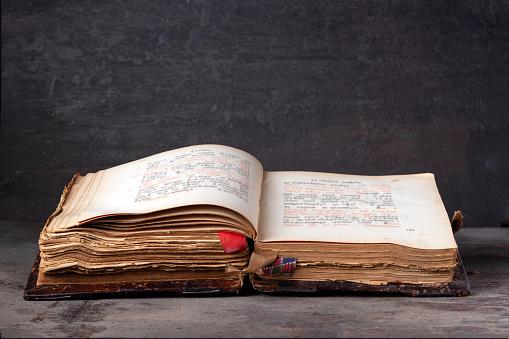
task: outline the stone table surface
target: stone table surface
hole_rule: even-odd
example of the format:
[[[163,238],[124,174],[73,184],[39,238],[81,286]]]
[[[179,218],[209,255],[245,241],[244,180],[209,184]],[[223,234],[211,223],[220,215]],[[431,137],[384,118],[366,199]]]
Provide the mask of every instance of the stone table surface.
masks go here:
[[[52,301],[24,301],[23,294],[28,276],[38,251],[37,239],[42,225],[24,222],[0,221],[0,337],[509,337],[509,228],[463,228],[456,237],[471,287],[472,295],[465,297],[410,297],[346,294],[320,295],[280,295],[262,294],[251,290],[232,296],[202,296]]]

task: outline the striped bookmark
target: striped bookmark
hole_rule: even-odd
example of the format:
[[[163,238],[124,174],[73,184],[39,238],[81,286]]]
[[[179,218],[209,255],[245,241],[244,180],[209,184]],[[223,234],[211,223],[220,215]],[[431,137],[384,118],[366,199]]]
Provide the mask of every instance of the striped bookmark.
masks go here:
[[[275,261],[268,265],[262,268],[263,274],[265,276],[270,276],[278,274],[285,274],[289,275],[296,266],[296,262],[297,262],[296,258],[283,258],[277,257]]]

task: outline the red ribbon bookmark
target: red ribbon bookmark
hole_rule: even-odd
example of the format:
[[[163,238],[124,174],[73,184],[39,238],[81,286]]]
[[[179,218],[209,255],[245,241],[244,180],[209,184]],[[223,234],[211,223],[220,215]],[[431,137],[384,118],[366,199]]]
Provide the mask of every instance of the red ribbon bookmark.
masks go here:
[[[224,252],[228,254],[246,250],[247,248],[246,240],[244,236],[240,234],[231,232],[219,231],[219,236],[221,244],[223,248]]]

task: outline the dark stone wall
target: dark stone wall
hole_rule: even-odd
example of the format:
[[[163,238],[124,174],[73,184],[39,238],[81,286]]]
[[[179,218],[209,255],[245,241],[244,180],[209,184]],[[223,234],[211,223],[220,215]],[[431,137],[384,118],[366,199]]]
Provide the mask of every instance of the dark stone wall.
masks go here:
[[[1,36],[2,60],[0,178],[0,218],[43,222],[53,212],[63,187],[76,171],[85,174],[167,150],[200,143],[218,143],[243,149],[258,158],[267,170],[302,170],[374,175],[434,172],[449,215],[458,208],[466,213],[466,226],[495,226],[509,224],[509,3],[505,1],[294,1],[183,1],[17,1],[2,1]]]

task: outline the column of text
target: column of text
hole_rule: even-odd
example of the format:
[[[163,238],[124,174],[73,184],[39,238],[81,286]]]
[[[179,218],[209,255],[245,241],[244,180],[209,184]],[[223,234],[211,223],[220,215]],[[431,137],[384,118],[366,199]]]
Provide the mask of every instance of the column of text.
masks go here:
[[[385,184],[368,184],[357,181],[347,181],[325,180],[321,179],[308,182],[293,181],[284,183],[284,211],[283,222],[285,226],[336,226],[359,225],[369,227],[399,227],[400,223],[397,214],[397,208],[394,203],[390,186]]]
[[[224,152],[215,152],[208,149],[194,149],[185,154],[177,156],[172,159],[164,159],[148,163],[135,199],[138,202],[159,198],[181,192],[191,192],[197,190],[214,190],[231,194],[245,201],[248,201],[250,166],[250,162],[246,160],[241,160],[238,156]]]

